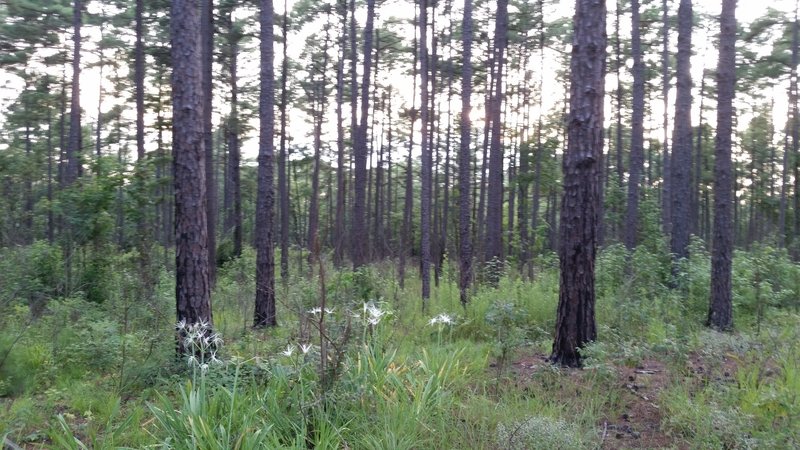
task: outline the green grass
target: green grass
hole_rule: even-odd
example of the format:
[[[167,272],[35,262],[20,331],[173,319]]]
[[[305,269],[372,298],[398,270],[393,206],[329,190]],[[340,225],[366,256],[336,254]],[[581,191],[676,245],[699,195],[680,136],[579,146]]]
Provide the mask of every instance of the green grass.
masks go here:
[[[254,332],[249,326],[254,288],[252,251],[221,269],[213,299],[215,330],[223,334],[222,365],[212,365],[206,372],[174,359],[171,278],[165,271],[148,301],[137,301],[135,269],[122,255],[120,273],[106,284],[117,289],[103,303],[88,302],[80,297],[51,300],[47,312],[28,327],[29,314],[22,301],[12,302],[2,323],[0,350],[11,350],[0,371],[0,435],[34,446],[69,448],[331,448],[383,449],[448,448],[595,448],[610,439],[604,429],[628,413],[633,402],[641,401],[621,375],[656,361],[664,362],[665,384],[647,400],[660,408],[657,433],[675,446],[699,448],[790,448],[800,445],[800,318],[794,309],[792,280],[798,267],[774,252],[737,253],[735,279],[737,332],[730,334],[711,333],[702,326],[707,301],[708,264],[701,250],[681,267],[679,288],[669,290],[670,262],[662,253],[636,252],[632,272],[626,272],[624,248],[612,245],[598,258],[597,341],[585,350],[586,368],[580,371],[557,369],[544,362],[552,342],[559,280],[552,263],[537,269],[533,282],[509,272],[495,288],[477,287],[466,309],[460,304],[454,269],[448,265],[423,312],[419,280],[410,266],[404,290],[399,288],[392,264],[377,264],[358,274],[326,268],[327,305],[335,310],[326,319],[329,359],[324,377],[320,372],[320,337],[307,311],[318,304],[320,280],[297,275],[278,285],[278,328]],[[389,313],[374,327],[363,322],[365,300]],[[439,313],[455,317],[455,325],[428,325]],[[305,355],[297,347],[305,342],[315,345]],[[294,345],[291,357],[280,353]],[[758,279],[761,289],[749,288]]]

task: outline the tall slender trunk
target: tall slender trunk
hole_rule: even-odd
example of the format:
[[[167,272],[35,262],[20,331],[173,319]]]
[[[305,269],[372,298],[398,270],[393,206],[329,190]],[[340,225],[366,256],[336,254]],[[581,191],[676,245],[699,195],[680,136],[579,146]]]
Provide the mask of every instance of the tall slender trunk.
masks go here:
[[[280,136],[278,164],[278,179],[280,218],[280,274],[282,281],[287,282],[289,275],[289,240],[290,206],[288,170],[287,138],[288,74],[288,22],[289,9],[287,0],[284,0],[284,13],[282,19],[282,32],[283,36],[281,78],[280,115]]]
[[[672,218],[671,209],[672,203],[671,188],[669,140],[669,101],[670,79],[669,69],[670,65],[669,34],[669,15],[668,0],[662,0],[662,83],[663,119],[662,180],[661,193],[662,207],[661,211],[662,229],[665,235],[671,236],[671,222]]]
[[[239,136],[240,128],[238,106],[238,71],[239,35],[235,34],[234,9],[232,8],[229,15],[230,31],[229,49],[230,53],[230,78],[231,100],[230,122],[228,132],[228,169],[232,209],[230,222],[233,233],[233,255],[238,258],[242,251],[242,212],[240,162]]]
[[[720,21],[721,30],[719,47],[718,84],[717,133],[715,152],[714,211],[714,226],[712,247],[711,292],[707,325],[718,330],[729,330],[733,327],[732,281],[733,233],[730,213],[734,200],[733,196],[732,163],[731,159],[735,89],[736,69],[736,21],[735,16],[736,0],[723,0]]]
[[[470,218],[471,201],[470,188],[471,175],[470,171],[471,153],[471,122],[470,118],[471,108],[472,80],[473,71],[471,58],[472,54],[473,25],[472,20],[472,0],[464,0],[462,27],[463,58],[461,84],[461,99],[462,107],[460,115],[460,131],[461,139],[458,156],[459,178],[459,232],[460,250],[459,255],[460,275],[459,279],[460,299],[463,306],[468,302],[468,290],[472,274],[472,244],[470,227],[471,223]]]
[[[692,132],[691,124],[692,88],[692,79],[690,69],[692,24],[693,16],[691,0],[681,0],[679,8],[679,25],[677,71],[677,95],[675,107],[675,125],[673,137],[673,149],[670,168],[671,186],[671,210],[672,220],[671,251],[677,259],[686,258],[688,254],[689,234],[689,192],[691,169]]]
[[[325,29],[325,37],[323,47],[322,65],[319,69],[320,81],[313,81],[317,74],[311,73],[313,94],[312,103],[316,103],[314,114],[314,152],[311,185],[312,183],[309,210],[309,217],[307,241],[309,252],[309,267],[313,267],[319,250],[318,234],[319,222],[319,184],[322,144],[322,129],[327,102],[326,89],[327,85],[328,53],[330,34],[330,24],[326,24]]]
[[[256,239],[256,293],[254,317],[254,328],[276,326],[275,283],[273,232],[274,212],[274,190],[273,186],[274,172],[273,164],[274,156],[273,128],[274,124],[274,93],[273,4],[272,0],[260,0],[260,85],[259,108],[260,123],[255,235]]]
[[[503,72],[508,26],[508,0],[498,0],[496,18],[494,42],[494,51],[495,75],[493,80],[494,84],[491,101],[492,119],[487,200],[487,213],[485,261],[496,266],[488,273],[489,283],[497,284],[503,266],[502,224],[503,200],[503,165],[502,128],[501,116],[504,99],[503,90]]]
[[[98,158],[102,155],[102,144],[101,140],[102,132],[102,115],[103,95],[104,93],[102,83],[105,65],[105,61],[102,46],[98,50],[99,55],[98,84],[98,90],[97,115],[95,127],[95,153]],[[101,20],[99,28],[99,34],[101,42],[105,37],[105,25],[106,19],[103,11],[101,14]]]
[[[48,243],[53,244],[55,233],[55,223],[53,207],[53,164],[54,160],[53,149],[53,132],[52,109],[48,106],[47,119],[48,126],[47,137],[47,198],[48,202],[47,219],[47,237]]]
[[[364,34],[364,57],[361,90],[360,121],[356,134],[354,149],[355,169],[355,196],[353,210],[352,231],[351,235],[358,238],[351,240],[351,249],[354,268],[358,268],[367,263],[367,250],[369,246],[369,239],[366,224],[366,197],[368,144],[367,139],[370,100],[369,93],[372,63],[373,28],[375,11],[375,0],[367,0],[367,19]]]
[[[632,45],[631,50],[633,57],[633,92],[630,164],[630,168],[628,184],[627,208],[625,224],[625,244],[629,251],[636,247],[638,238],[637,233],[639,198],[639,188],[644,161],[644,129],[643,125],[645,109],[645,84],[643,55],[641,45],[639,0],[631,0],[632,16]]]
[[[340,267],[344,258],[345,242],[345,218],[346,202],[345,153],[343,118],[344,80],[344,70],[346,55],[347,23],[347,17],[346,0],[339,0],[337,5],[341,18],[341,29],[339,41],[340,55],[337,67],[336,99],[337,149],[337,160],[336,183],[337,187],[336,200],[336,215],[334,229],[334,253],[333,262]]]
[[[204,108],[203,109],[203,119],[205,150],[205,159],[207,202],[206,211],[207,215],[208,239],[209,278],[212,289],[215,284],[216,278],[216,231],[217,209],[217,191],[215,175],[212,126],[212,99],[213,95],[212,74],[213,50],[213,0],[202,0],[201,21],[202,57],[203,71],[202,75]]]
[[[144,115],[145,111],[144,102],[144,80],[145,76],[144,59],[144,33],[143,26],[144,0],[136,0],[135,7],[135,28],[134,67],[135,100],[136,106],[136,137],[137,159],[141,164],[145,155],[144,132]]]
[[[72,68],[72,81],[70,115],[69,140],[66,153],[67,164],[65,180],[67,185],[72,184],[80,175],[81,170],[80,166],[81,140],[80,73],[82,12],[83,4],[82,0],[73,0],[73,45]]]
[[[420,99],[421,109],[421,165],[421,206],[420,210],[421,218],[420,222],[421,242],[421,270],[423,310],[425,310],[430,294],[431,233],[432,172],[433,157],[429,139],[429,67],[427,38],[428,26],[428,0],[420,0],[420,15],[419,19],[420,37],[419,43],[420,55],[420,77],[421,95]]]
[[[412,104],[410,118],[409,139],[405,172],[405,183],[404,204],[398,270],[399,286],[404,289],[405,275],[406,257],[413,244],[411,236],[412,219],[413,211],[413,172],[412,155],[414,144],[414,131],[417,114],[416,110],[417,90],[417,65],[419,58],[418,45],[419,47],[419,41],[417,33],[418,27],[414,26],[413,52],[412,79]],[[416,9],[419,4],[415,2],[415,25],[419,20]]]

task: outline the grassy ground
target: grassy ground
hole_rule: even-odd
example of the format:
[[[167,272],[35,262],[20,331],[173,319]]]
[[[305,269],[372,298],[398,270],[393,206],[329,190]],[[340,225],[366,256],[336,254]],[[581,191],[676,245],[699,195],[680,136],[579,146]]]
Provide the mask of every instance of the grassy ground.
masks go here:
[[[659,251],[632,254],[630,271],[624,249],[611,246],[598,258],[598,341],[585,350],[586,366],[580,370],[559,369],[545,362],[552,342],[558,286],[554,257],[539,260],[533,282],[508,273],[497,288],[479,287],[467,308],[460,306],[453,268],[447,266],[424,311],[418,278],[409,279],[401,290],[390,264],[377,265],[359,274],[326,268],[325,278],[298,276],[279,287],[279,328],[255,332],[248,327],[253,296],[252,253],[222,268],[213,301],[215,330],[225,339],[214,361],[175,361],[171,281],[165,272],[151,299],[141,302],[133,265],[120,256],[119,273],[108,283],[106,300],[96,304],[75,297],[50,301],[42,317],[32,322],[28,306],[9,301],[0,335],[0,385],[0,434],[27,448],[253,448],[452,449],[707,448],[797,448],[800,444],[800,320],[797,310],[797,267],[783,255],[767,249],[737,254],[735,271],[736,333],[722,334],[703,329],[708,290],[707,256],[698,248],[680,270],[678,289],[668,289],[669,260]],[[330,313],[326,314],[324,339],[320,339],[318,305],[323,284]]]

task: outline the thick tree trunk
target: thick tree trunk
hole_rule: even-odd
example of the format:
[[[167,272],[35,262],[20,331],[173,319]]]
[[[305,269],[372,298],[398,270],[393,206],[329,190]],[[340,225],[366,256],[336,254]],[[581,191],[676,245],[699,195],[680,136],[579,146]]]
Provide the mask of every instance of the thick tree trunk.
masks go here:
[[[211,323],[211,314],[207,227],[204,134],[203,119],[204,115],[201,31],[201,0],[174,0],[172,4],[171,28],[173,73],[172,77],[173,129],[173,166],[175,197],[176,296],[177,320],[192,324],[200,322]],[[181,353],[185,352],[182,336],[178,336],[178,347]]]
[[[729,330],[733,327],[732,280],[733,234],[731,219],[731,211],[733,203],[732,163],[731,154],[733,126],[733,100],[735,95],[736,63],[736,21],[735,16],[736,0],[723,0],[720,21],[721,25],[719,63],[717,72],[718,78],[718,96],[717,133],[715,153],[714,210],[714,226],[712,247],[711,296],[707,325],[718,330]]]
[[[554,363],[566,366],[579,366],[581,362],[579,349],[596,339],[594,273],[600,190],[599,166],[603,144],[603,118],[606,35],[606,12],[605,1],[577,0],[574,28],[571,68],[570,111],[568,126],[569,140],[563,163],[564,177],[564,189],[561,212],[559,252],[561,272],[556,331],[551,359]]]
[[[274,93],[273,4],[272,0],[260,0],[260,63],[260,93],[259,102],[260,128],[259,143],[255,238],[256,236],[256,296],[253,326],[258,328],[277,325],[275,298],[275,278],[273,232],[274,212],[274,190],[273,186],[274,174],[274,144],[273,140],[274,114]]]

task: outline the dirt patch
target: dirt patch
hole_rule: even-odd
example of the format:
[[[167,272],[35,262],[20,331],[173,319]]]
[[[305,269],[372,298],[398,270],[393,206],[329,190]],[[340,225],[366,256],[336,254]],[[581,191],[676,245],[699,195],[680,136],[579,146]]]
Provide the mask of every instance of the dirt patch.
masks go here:
[[[669,386],[672,377],[668,368],[660,361],[649,358],[636,367],[617,366],[613,368],[614,376],[609,389],[618,390],[620,397],[620,405],[613,411],[609,411],[598,423],[598,434],[602,437],[602,449],[648,448],[689,448],[685,443],[661,430],[662,413],[658,404],[658,398],[661,392]],[[552,370],[546,355],[535,354],[523,356],[512,363],[509,368],[517,380],[531,379],[541,370]],[[577,369],[559,369],[574,382],[580,385],[584,379],[584,371]]]
[[[617,384],[622,393],[622,413],[617,417],[609,417],[601,424],[603,431],[603,437],[602,448],[607,449],[638,448],[688,448],[661,430],[662,413],[658,404],[658,397],[662,390],[666,389],[670,381],[668,370],[662,362],[655,360],[646,360],[636,367],[617,367],[616,371],[618,375]]]

